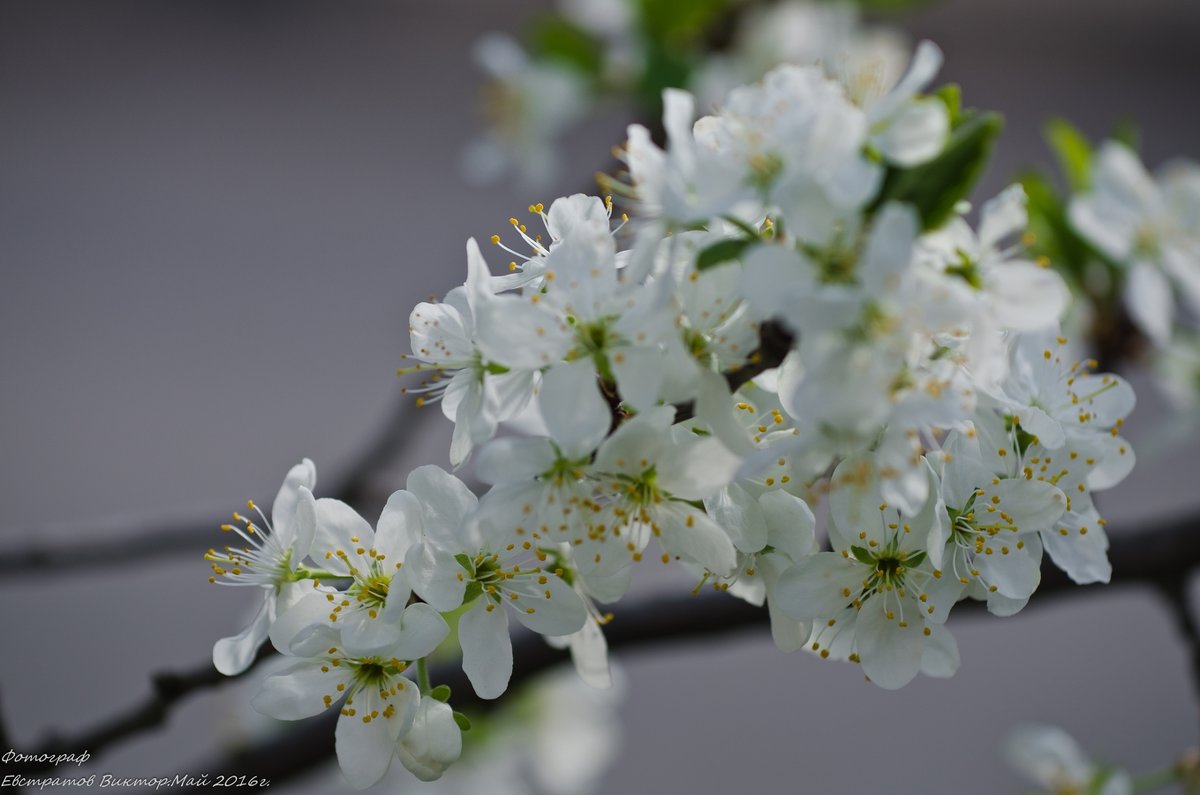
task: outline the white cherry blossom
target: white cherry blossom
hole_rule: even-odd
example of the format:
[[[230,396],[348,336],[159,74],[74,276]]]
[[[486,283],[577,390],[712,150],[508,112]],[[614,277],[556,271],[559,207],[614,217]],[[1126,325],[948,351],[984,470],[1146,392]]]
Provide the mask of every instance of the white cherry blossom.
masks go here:
[[[214,572],[209,582],[257,587],[263,590],[262,602],[250,624],[237,635],[218,640],[213,649],[213,665],[222,673],[231,676],[245,671],[251,664],[259,647],[266,639],[274,619],[301,596],[297,581],[302,578],[303,563],[314,538],[316,521],[314,500],[311,490],[316,484],[316,470],[312,461],[306,459],[290,469],[272,505],[272,522],[250,501],[249,510],[258,512],[266,531],[251,519],[234,513],[235,524],[222,525],[222,530],[239,536],[246,545],[239,548],[227,546],[219,553],[214,547],[205,556]]]

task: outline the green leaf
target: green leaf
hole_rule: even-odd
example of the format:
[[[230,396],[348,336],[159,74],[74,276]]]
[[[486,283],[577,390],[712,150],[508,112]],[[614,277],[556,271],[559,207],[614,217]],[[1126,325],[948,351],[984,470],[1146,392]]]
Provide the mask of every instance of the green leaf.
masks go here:
[[[1045,257],[1055,268],[1077,284],[1082,283],[1087,265],[1092,258],[1088,245],[1078,236],[1068,219],[1065,205],[1056,190],[1044,176],[1036,173],[1028,173],[1021,176],[1020,181],[1027,197],[1028,229],[1031,238],[1030,253],[1037,257]]]
[[[471,728],[471,722],[464,713],[457,712],[453,712],[452,716],[455,722],[462,731],[469,731]]]
[[[445,703],[449,701],[451,696],[451,688],[448,686],[443,684],[433,688],[429,695],[436,700]]]
[[[686,52],[668,47],[662,40],[650,39],[646,46],[644,67],[634,95],[648,119],[661,119],[663,111],[662,97],[664,89],[685,87],[690,79],[693,67],[693,60]]]
[[[639,18],[643,31],[649,39],[667,43],[674,47],[695,43],[707,35],[712,27],[722,20],[732,6],[731,0],[639,0],[636,4]]]
[[[1073,192],[1086,191],[1090,185],[1090,177],[1093,154],[1090,142],[1077,128],[1064,119],[1059,118],[1049,121],[1045,130],[1046,141],[1056,157],[1058,164]]]
[[[573,67],[590,77],[598,77],[603,67],[603,44],[591,34],[562,17],[554,15],[547,15],[538,19],[532,26],[530,48],[533,54],[539,58],[558,61]]]
[[[876,558],[865,548],[857,546],[852,546],[851,551],[855,558],[860,562],[866,565],[872,566],[876,566]]]
[[[726,262],[738,259],[754,241],[743,239],[725,239],[717,242],[707,247],[698,254],[696,264],[697,270],[701,272]]]
[[[939,228],[951,216],[957,204],[968,196],[989,160],[995,141],[1003,126],[1002,116],[993,112],[970,115],[952,133],[944,150],[933,160],[910,169],[889,168],[880,193],[870,210],[875,211],[887,201],[898,201],[913,205],[919,213],[924,231]]]

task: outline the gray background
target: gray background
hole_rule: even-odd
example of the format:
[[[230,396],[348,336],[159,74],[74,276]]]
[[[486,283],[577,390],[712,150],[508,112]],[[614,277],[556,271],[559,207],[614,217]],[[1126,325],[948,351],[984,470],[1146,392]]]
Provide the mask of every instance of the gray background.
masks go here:
[[[465,53],[480,31],[516,28],[545,2],[491,2],[128,2],[8,0],[0,4],[0,480],[0,547],[78,537],[87,521],[102,516],[114,533],[132,516],[210,516],[213,527],[249,496],[268,504],[285,469],[303,455],[314,457],[327,485],[370,439],[399,397],[393,371],[406,347],[406,316],[413,303],[462,281],[466,236],[486,237],[529,203],[583,188],[623,134],[620,113],[589,126],[572,141],[571,167],[556,190],[533,195],[516,185],[471,188],[457,176],[458,154],[478,128],[475,95],[479,79]],[[895,694],[864,684],[857,669],[777,653],[763,634],[620,657],[628,679],[625,753],[604,783],[607,792],[723,792],[727,791],[989,793],[1020,789],[994,752],[1011,723],[1035,719],[1065,725],[1097,754],[1146,771],[1196,740],[1196,709],[1182,651],[1165,614],[1148,591],[1087,589],[1009,620],[955,620],[964,666],[952,681],[921,680]],[[1017,165],[1045,160],[1037,129],[1048,114],[1064,112],[1095,136],[1124,114],[1141,122],[1149,163],[1177,154],[1199,156],[1200,6],[1190,0],[949,0],[906,19],[912,33],[936,39],[948,55],[943,77],[963,83],[968,103],[1005,111],[1010,122],[984,191],[999,189]],[[0,692],[14,742],[31,745],[46,729],[85,727],[145,691],[147,670],[193,665],[243,617],[249,593],[210,587],[202,560],[186,556],[143,567],[1,581]],[[237,695],[190,700],[173,715],[168,733],[141,739],[97,762],[95,771],[140,775],[177,772],[240,735]],[[1137,519],[1195,504],[1193,443],[1143,465],[1105,505],[1119,530],[1136,530]],[[412,463],[444,462],[447,425],[434,414],[390,484]],[[1158,411],[1146,389],[1130,433],[1144,438]],[[314,779],[292,791],[325,791]]]

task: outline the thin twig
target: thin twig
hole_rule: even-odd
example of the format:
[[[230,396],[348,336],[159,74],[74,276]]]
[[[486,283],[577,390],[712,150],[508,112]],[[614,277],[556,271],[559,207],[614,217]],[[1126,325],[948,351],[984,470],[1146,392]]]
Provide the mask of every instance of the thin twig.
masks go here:
[[[1166,602],[1184,642],[1189,660],[1189,667],[1195,696],[1200,700],[1200,627],[1197,623],[1195,612],[1189,593],[1189,572],[1175,572],[1164,575],[1157,585],[1158,589]]]
[[[160,520],[141,518],[135,520],[115,519],[89,524],[70,534],[71,538],[52,543],[42,542],[21,550],[0,553],[0,575],[8,579],[25,576],[43,576],[46,572],[147,562],[175,554],[200,551],[212,545],[216,532],[216,514],[210,513]],[[374,479],[401,451],[411,438],[418,425],[413,399],[405,395],[393,410],[386,424],[374,435],[372,445],[360,454],[329,494],[361,509],[380,499],[372,488]],[[33,528],[14,533],[14,537],[39,539],[51,535],[65,536],[67,533],[48,533],[43,529]]]
[[[674,595],[638,601],[618,610],[616,619],[604,629],[611,650],[647,649],[674,642],[709,641],[714,636],[761,628],[769,624],[766,611],[725,594],[708,591],[698,596]],[[1200,532],[1196,532],[1198,519],[1191,516],[1161,523],[1141,532],[1114,533],[1110,555],[1115,568],[1111,586],[1146,585],[1157,587],[1172,578],[1182,578],[1200,565]],[[189,769],[216,770],[249,776],[256,775],[277,784],[308,772],[333,756],[335,710],[232,754],[207,760]],[[523,634],[514,637],[514,671],[510,686],[515,688],[567,659],[564,652],[550,648],[537,635]],[[433,682],[451,686],[456,709],[487,711],[498,702],[478,700],[458,664],[443,664],[432,669]],[[1085,597],[1099,592],[1097,588],[1075,586],[1062,572],[1045,561],[1040,589],[1029,605],[1034,608],[1066,596]],[[969,601],[955,607],[955,616],[983,616],[984,603]]]
[[[88,752],[94,758],[117,744],[165,724],[173,707],[188,696],[235,680],[247,674],[264,660],[275,655],[274,649],[268,644],[263,644],[248,670],[233,676],[227,676],[217,672],[210,659],[183,672],[163,672],[151,675],[152,692],[140,702],[86,731],[73,735],[52,735],[44,739],[33,753],[35,756]],[[54,766],[47,763],[26,763],[21,766],[25,773],[41,772]],[[7,743],[0,743],[7,749]]]

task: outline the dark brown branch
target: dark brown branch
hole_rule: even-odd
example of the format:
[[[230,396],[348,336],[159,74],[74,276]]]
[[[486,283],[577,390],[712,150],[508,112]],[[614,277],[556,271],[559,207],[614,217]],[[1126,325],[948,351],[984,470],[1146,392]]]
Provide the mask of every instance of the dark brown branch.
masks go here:
[[[723,593],[707,592],[697,596],[679,595],[661,597],[618,608],[615,620],[604,629],[611,650],[641,650],[678,642],[710,641],[714,636],[767,627],[767,612]],[[1112,585],[1148,585],[1156,587],[1175,578],[1183,579],[1200,564],[1200,519],[1189,517],[1161,523],[1142,532],[1114,533],[1110,555],[1114,565]],[[277,784],[304,774],[333,756],[333,730],[336,714],[331,712],[229,756],[209,759],[190,769],[213,770],[264,777]],[[567,659],[565,653],[551,648],[537,635],[523,634],[514,638],[514,671],[511,686],[515,688]],[[448,684],[454,692],[452,701],[456,709],[484,711],[498,703],[478,700],[458,665],[439,665],[432,672],[434,684]],[[1067,594],[1082,598],[1099,592],[1099,587],[1078,587],[1047,560],[1044,566],[1042,584],[1030,605],[1035,607]],[[955,615],[983,615],[983,602],[963,602],[955,608]]]
[[[733,392],[767,370],[777,367],[783,362],[794,342],[794,337],[779,321],[765,321],[759,328],[760,346],[750,355],[748,364],[724,374],[731,392]],[[694,417],[694,403],[690,401],[677,406],[675,421],[680,422]]]
[[[1200,700],[1200,627],[1197,623],[1195,610],[1189,592],[1190,572],[1176,572],[1164,576],[1157,584],[1159,591],[1167,603],[1168,610],[1174,618],[1179,632],[1184,643],[1189,660],[1189,666],[1195,696]]]
[[[139,519],[134,522],[117,519],[90,524],[74,538],[31,546],[24,549],[0,553],[0,575],[5,577],[40,576],[50,569],[56,571],[146,562],[179,553],[203,551],[213,544],[219,517],[207,513],[196,516],[161,520]],[[357,457],[349,470],[339,480],[329,494],[359,508],[368,507],[379,498],[372,489],[374,479],[404,447],[418,423],[414,418],[416,408],[411,398],[406,396],[400,400],[384,427],[378,431],[371,446]],[[14,533],[14,537],[39,539],[47,535],[42,529],[33,528]]]
[[[173,707],[188,696],[235,680],[249,673],[263,660],[276,655],[270,644],[263,644],[248,670],[235,676],[226,676],[218,672],[209,659],[185,672],[163,672],[150,675],[152,692],[139,703],[87,730],[73,735],[52,735],[44,739],[32,753],[39,756],[45,754],[77,754],[86,750],[95,758],[117,744],[165,724]],[[27,763],[18,765],[22,773],[29,774],[50,769],[54,765],[45,763]],[[5,748],[11,747],[5,742],[0,744]],[[19,748],[18,753],[30,753]]]

